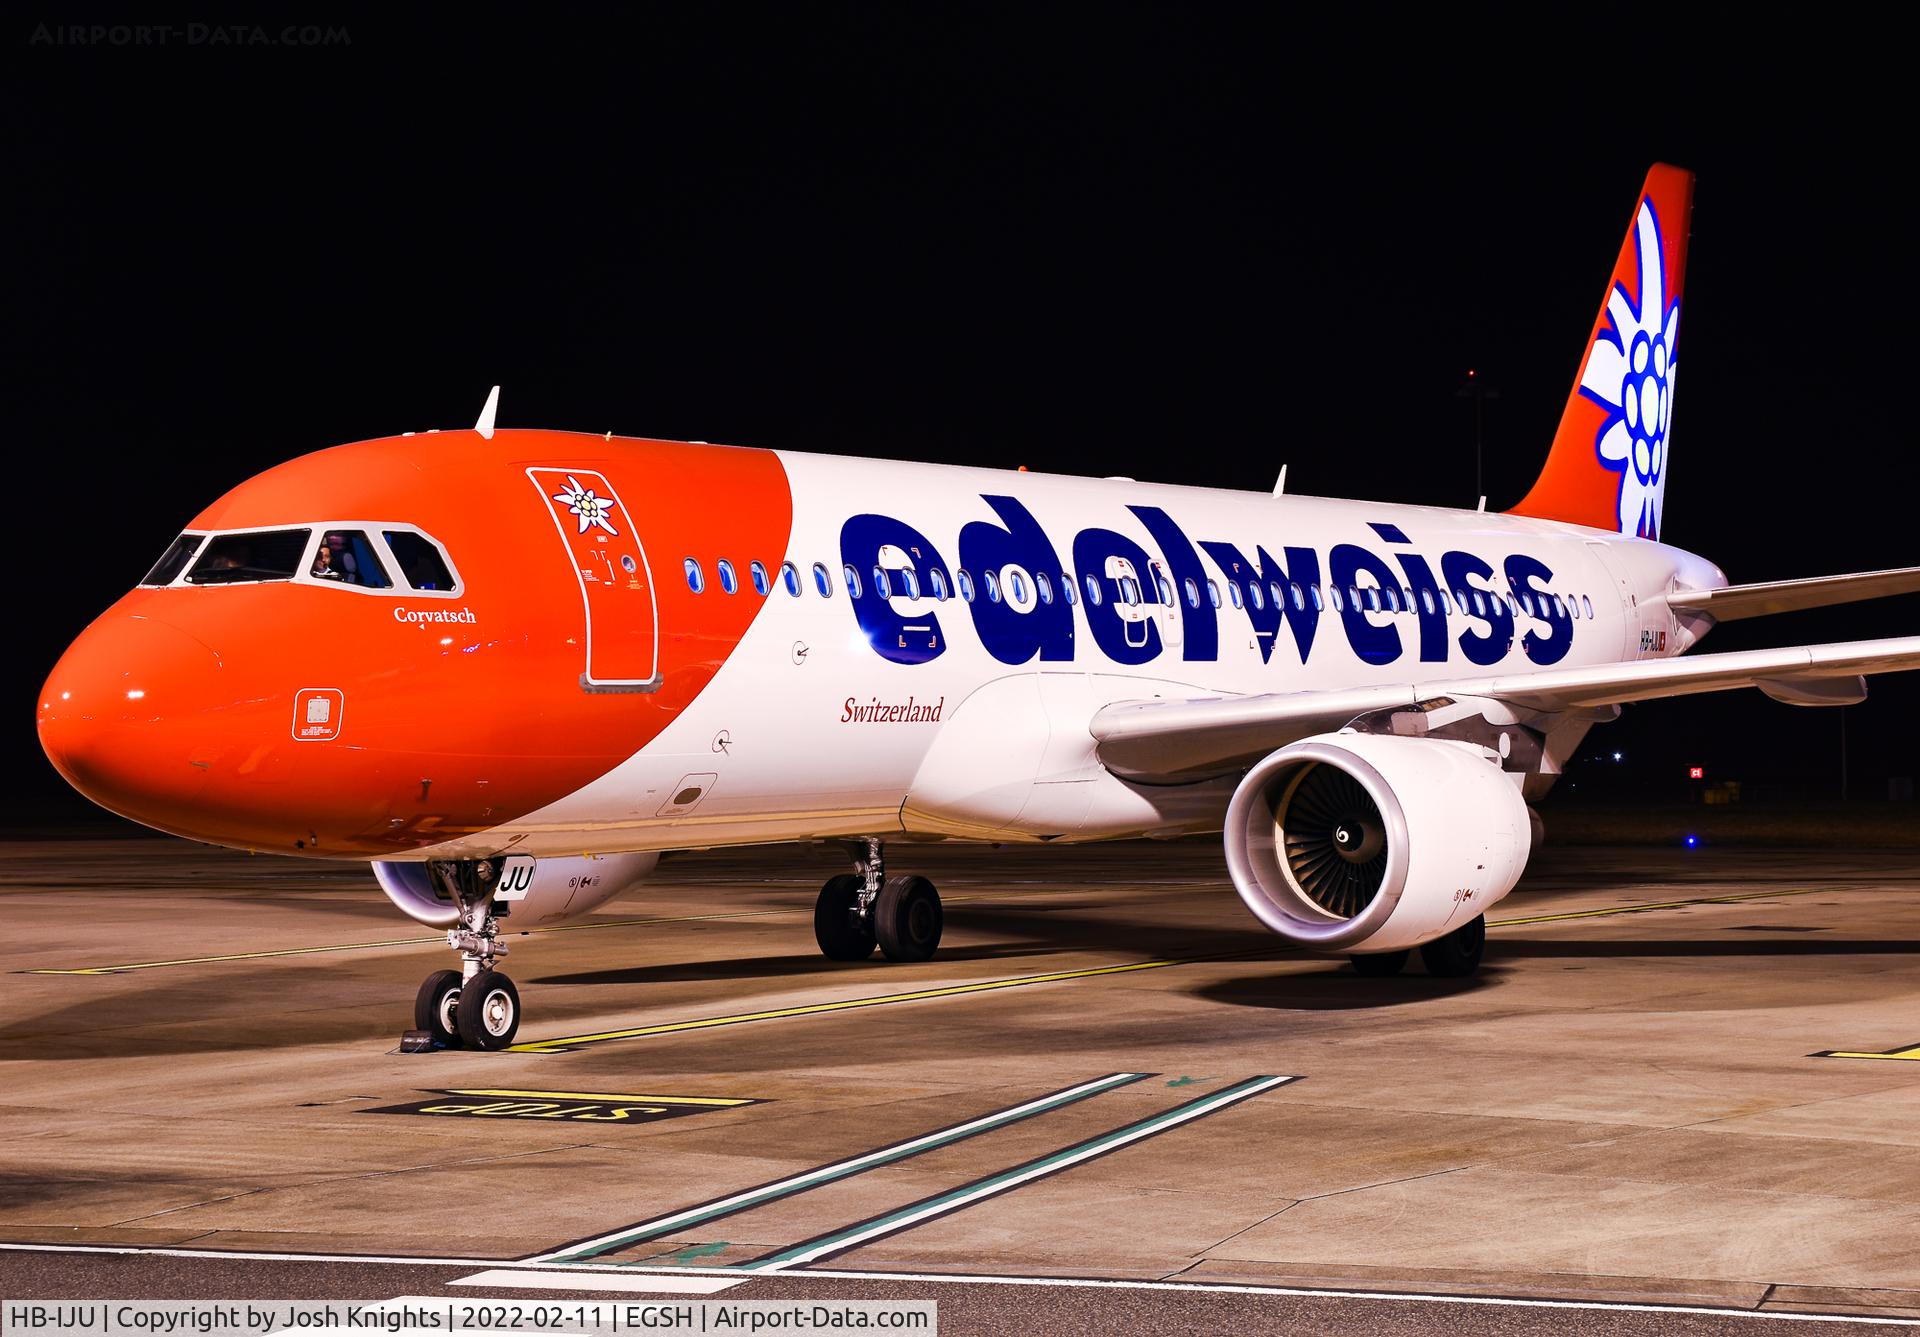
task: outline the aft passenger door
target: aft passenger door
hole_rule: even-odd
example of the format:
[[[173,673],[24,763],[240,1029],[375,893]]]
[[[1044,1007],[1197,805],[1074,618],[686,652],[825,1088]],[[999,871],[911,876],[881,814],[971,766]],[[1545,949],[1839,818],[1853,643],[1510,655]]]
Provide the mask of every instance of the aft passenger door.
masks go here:
[[[630,517],[609,480],[597,470],[532,465],[525,472],[541,494],[562,543],[580,589],[585,618],[582,688],[589,691],[649,691],[659,686],[657,612],[650,569]]]

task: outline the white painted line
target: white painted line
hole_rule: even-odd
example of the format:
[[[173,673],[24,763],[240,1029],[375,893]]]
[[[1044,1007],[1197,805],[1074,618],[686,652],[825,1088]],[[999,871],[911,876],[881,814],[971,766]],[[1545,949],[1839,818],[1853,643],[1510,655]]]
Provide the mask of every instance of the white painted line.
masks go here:
[[[590,1256],[663,1235],[689,1224],[701,1223],[917,1155],[923,1150],[948,1145],[1143,1079],[1146,1074],[1117,1072],[958,1124],[805,1171],[789,1177],[631,1225],[522,1260],[534,1264],[569,1262],[583,1255]]]
[[[451,1285],[526,1289],[703,1295],[716,1294],[743,1283],[747,1279],[671,1274],[648,1275],[629,1268],[618,1276],[599,1273],[587,1277],[546,1270],[491,1269],[447,1283]]]
[[[1699,1315],[1784,1322],[1839,1323],[1896,1327],[1920,1327],[1920,1319],[1752,1310],[1729,1307],[1521,1298],[1203,1282],[1117,1280],[1069,1277],[950,1274],[808,1268],[788,1273],[755,1275],[710,1268],[641,1268],[615,1264],[563,1264],[543,1268],[548,1275],[634,1276],[643,1272],[655,1276],[716,1277],[735,1282],[822,1279],[862,1281],[903,1281],[930,1284],[1023,1286],[1264,1295],[1292,1297],[1611,1312]],[[0,1242],[0,1251],[121,1256],[150,1256],[213,1260],[433,1267],[494,1266],[502,1260],[414,1256],[260,1252],[116,1245],[68,1245]]]
[[[924,1220],[945,1215],[1037,1179],[1049,1177],[1081,1163],[1183,1125],[1277,1087],[1299,1080],[1298,1076],[1274,1075],[1243,1082],[1193,1101],[1166,1114],[1157,1115],[1085,1141],[1062,1152],[1036,1159],[1022,1169],[995,1175],[957,1191],[936,1195],[901,1211],[875,1218],[848,1229],[827,1234],[773,1255],[765,1261],[743,1266],[742,1270],[761,1276],[799,1267],[813,1259],[846,1252],[871,1239],[899,1233]]]

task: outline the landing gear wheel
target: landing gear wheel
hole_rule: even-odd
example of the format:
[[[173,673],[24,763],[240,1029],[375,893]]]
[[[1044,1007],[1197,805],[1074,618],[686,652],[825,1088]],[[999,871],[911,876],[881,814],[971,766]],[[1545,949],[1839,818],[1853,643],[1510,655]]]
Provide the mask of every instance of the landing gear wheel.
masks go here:
[[[423,983],[416,997],[414,1012],[414,1029],[429,1032],[438,1048],[452,1048],[460,1045],[456,1013],[463,981],[461,971],[443,970],[430,975]]]
[[[520,1003],[516,989],[509,977],[502,972],[488,970],[477,975],[461,989],[456,1010],[456,1019],[459,1035],[466,1047],[484,1050],[499,1050],[511,1043],[520,1020]]]
[[[875,946],[875,936],[870,920],[858,915],[859,895],[866,885],[863,878],[852,874],[842,874],[829,879],[823,887],[816,902],[814,918],[814,930],[820,950],[828,959],[838,961],[860,961],[870,956]]]
[[[1399,974],[1410,958],[1410,949],[1391,952],[1353,955],[1350,959],[1355,971],[1363,977],[1378,978],[1391,977]]]
[[[890,961],[909,962],[926,960],[934,954],[941,936],[944,917],[939,895],[932,882],[920,876],[904,875],[888,879],[873,907],[874,930],[882,952]]]
[[[1422,945],[1420,951],[1428,973],[1433,976],[1445,978],[1460,978],[1475,974],[1481,962],[1486,936],[1486,923],[1483,915],[1441,938]]]

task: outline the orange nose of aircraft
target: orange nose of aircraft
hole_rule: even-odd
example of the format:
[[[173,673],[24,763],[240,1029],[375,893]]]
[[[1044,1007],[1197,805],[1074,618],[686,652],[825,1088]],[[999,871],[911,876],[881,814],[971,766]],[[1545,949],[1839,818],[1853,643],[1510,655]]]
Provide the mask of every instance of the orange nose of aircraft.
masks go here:
[[[210,647],[180,629],[149,616],[111,611],[84,631],[57,664],[42,691],[38,713],[39,738],[49,758],[69,783],[101,806],[148,825],[190,836],[204,823],[194,806],[215,758],[213,716],[220,708],[221,657]]]

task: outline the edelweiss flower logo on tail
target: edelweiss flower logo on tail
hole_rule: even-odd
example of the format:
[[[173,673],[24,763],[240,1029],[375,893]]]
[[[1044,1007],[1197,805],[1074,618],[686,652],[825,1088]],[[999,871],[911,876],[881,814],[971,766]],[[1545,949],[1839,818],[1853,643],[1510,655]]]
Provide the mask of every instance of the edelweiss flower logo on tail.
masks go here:
[[[1674,379],[1679,302],[1667,303],[1661,231],[1650,200],[1642,199],[1635,226],[1640,291],[1636,302],[1622,283],[1615,283],[1607,304],[1608,325],[1595,341],[1581,379],[1581,392],[1608,412],[1595,438],[1600,463],[1621,475],[1618,506],[1619,532],[1652,539],[1658,538],[1666,472]]]
[[[611,498],[598,498],[592,489],[583,487],[572,474],[566,477],[567,486],[564,491],[553,495],[553,499],[568,506],[570,513],[578,517],[579,533],[584,534],[591,527],[596,526],[617,537],[618,532],[609,521],[609,514],[616,504]]]

